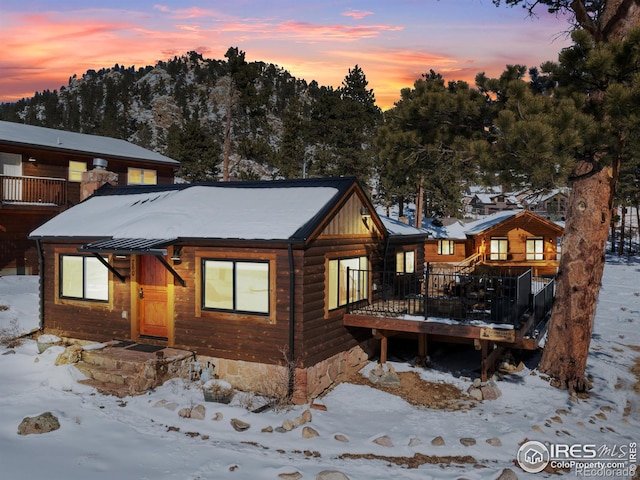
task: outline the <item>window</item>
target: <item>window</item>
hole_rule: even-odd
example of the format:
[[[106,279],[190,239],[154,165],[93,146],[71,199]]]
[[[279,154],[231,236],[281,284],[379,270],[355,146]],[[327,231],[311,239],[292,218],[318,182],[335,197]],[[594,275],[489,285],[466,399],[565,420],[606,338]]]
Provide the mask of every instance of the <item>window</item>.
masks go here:
[[[328,303],[329,309],[334,309],[361,300],[368,298],[368,261],[366,256],[358,257],[329,260],[328,269]]]
[[[526,243],[526,260],[544,260],[544,238],[527,238]]]
[[[454,248],[455,242],[452,240],[439,240],[438,243],[438,255],[453,255],[454,253]]]
[[[128,167],[128,185],[153,185],[157,184],[157,175],[155,170],[136,168]]]
[[[396,253],[396,273],[407,273],[407,274],[415,272],[415,251],[411,250],[412,251],[402,251]]]
[[[96,301],[108,301],[109,290],[108,285],[108,270],[98,259],[94,257],[75,255],[60,255],[60,261],[59,290],[60,297]]]
[[[82,173],[87,171],[87,166],[86,162],[74,161],[69,161],[68,172],[68,180],[71,182],[78,182],[82,181]]]
[[[269,279],[269,261],[213,260],[203,258],[202,269],[202,280],[203,284],[202,293],[202,308],[204,309],[251,313],[265,315],[269,314],[269,296],[270,292]]]
[[[490,260],[507,260],[508,246],[508,238],[492,238],[490,242]]]

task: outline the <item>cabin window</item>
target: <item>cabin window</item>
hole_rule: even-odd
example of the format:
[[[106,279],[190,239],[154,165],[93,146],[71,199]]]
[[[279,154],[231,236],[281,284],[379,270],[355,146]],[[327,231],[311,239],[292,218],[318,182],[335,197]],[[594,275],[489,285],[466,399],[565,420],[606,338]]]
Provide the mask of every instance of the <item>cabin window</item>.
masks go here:
[[[82,182],[82,173],[87,171],[87,166],[86,162],[74,161],[69,161],[68,172],[68,180],[71,182]]]
[[[77,255],[62,255],[59,257],[60,265],[60,279],[59,283],[60,293],[60,297],[94,301],[108,301],[108,270],[97,258]]]
[[[409,251],[402,251],[396,253],[396,273],[402,274],[404,273],[409,274],[415,272],[415,251],[411,250]]]
[[[452,240],[439,240],[438,243],[438,255],[453,255],[454,253],[454,248],[455,242]]]
[[[526,260],[544,260],[544,238],[527,238],[526,243]]]
[[[329,309],[335,309],[357,301],[363,300],[368,298],[368,260],[366,256],[360,257],[336,259],[329,260],[328,267]]]
[[[157,174],[155,170],[129,167],[128,170],[128,185],[153,185],[157,184]]]
[[[508,250],[508,238],[492,238],[490,242],[490,260],[507,260]]]
[[[202,301],[203,309],[260,314],[269,315],[269,297],[270,293],[269,278],[269,262],[263,261],[215,260],[203,259],[202,267],[203,275]]]

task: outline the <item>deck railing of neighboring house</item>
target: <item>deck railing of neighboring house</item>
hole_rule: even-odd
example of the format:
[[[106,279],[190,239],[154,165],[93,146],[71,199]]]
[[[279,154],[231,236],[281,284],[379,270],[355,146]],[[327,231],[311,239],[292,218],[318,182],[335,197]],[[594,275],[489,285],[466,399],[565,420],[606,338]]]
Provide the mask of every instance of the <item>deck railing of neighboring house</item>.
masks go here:
[[[455,265],[460,270],[471,272],[475,266],[477,264],[483,260],[483,255],[479,253],[475,253]]]
[[[531,269],[518,275],[496,274],[468,274],[457,271],[439,272],[435,273],[427,269],[424,274],[398,274],[394,272],[365,272],[373,281],[371,298],[355,300],[355,296],[350,296],[347,288],[347,312],[365,315],[397,317],[404,315],[409,315],[449,319],[459,321],[481,321],[489,323],[518,324],[525,313],[534,311],[536,316],[543,316],[549,311],[553,296],[553,284],[540,287],[534,285]],[[347,277],[358,278],[362,271],[351,271]],[[534,296],[534,288],[537,292]]]
[[[52,205],[57,206],[65,205],[67,201],[66,183],[66,179],[43,177],[21,176],[0,175],[0,198],[3,203]]]

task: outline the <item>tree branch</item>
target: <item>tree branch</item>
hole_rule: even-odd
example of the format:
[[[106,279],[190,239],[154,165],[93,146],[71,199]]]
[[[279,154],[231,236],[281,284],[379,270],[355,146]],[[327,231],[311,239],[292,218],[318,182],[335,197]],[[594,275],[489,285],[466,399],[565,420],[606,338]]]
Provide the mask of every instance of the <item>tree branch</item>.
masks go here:
[[[571,10],[574,12],[576,23],[590,33],[598,43],[602,40],[602,35],[596,23],[589,15],[587,8],[582,0],[573,0],[570,5]]]

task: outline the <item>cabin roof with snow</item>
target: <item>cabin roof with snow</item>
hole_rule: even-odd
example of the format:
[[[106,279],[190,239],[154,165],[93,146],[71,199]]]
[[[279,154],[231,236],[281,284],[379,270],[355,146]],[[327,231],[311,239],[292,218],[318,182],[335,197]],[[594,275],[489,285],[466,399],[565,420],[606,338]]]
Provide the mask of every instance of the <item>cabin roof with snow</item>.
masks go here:
[[[112,158],[118,158],[133,161],[138,160],[178,166],[180,162],[124,140],[95,135],[91,135],[5,121],[0,121],[0,143],[7,145],[36,147],[41,149],[87,155],[97,157],[106,156]]]
[[[467,223],[463,223],[459,221],[449,226],[435,226],[431,223],[425,222],[425,229],[429,231],[432,238],[443,239],[463,239],[486,233],[494,227],[519,216],[529,215],[533,220],[547,224],[552,228],[561,232],[564,226],[548,220],[527,210],[520,210],[506,210],[497,212]]]
[[[423,228],[418,228],[393,218],[381,215],[380,218],[390,237],[420,236],[425,237],[429,235],[429,231]]]
[[[135,250],[165,246],[183,240],[228,240],[304,242],[318,230],[329,215],[338,208],[350,192],[357,191],[362,202],[373,212],[373,208],[356,179],[351,177],[342,178],[211,183],[113,187],[107,184],[85,201],[63,212],[32,232],[30,237],[34,239],[67,239],[78,238],[99,240],[94,244],[104,250],[114,251],[131,244]],[[380,231],[386,232],[378,217],[372,213]]]

